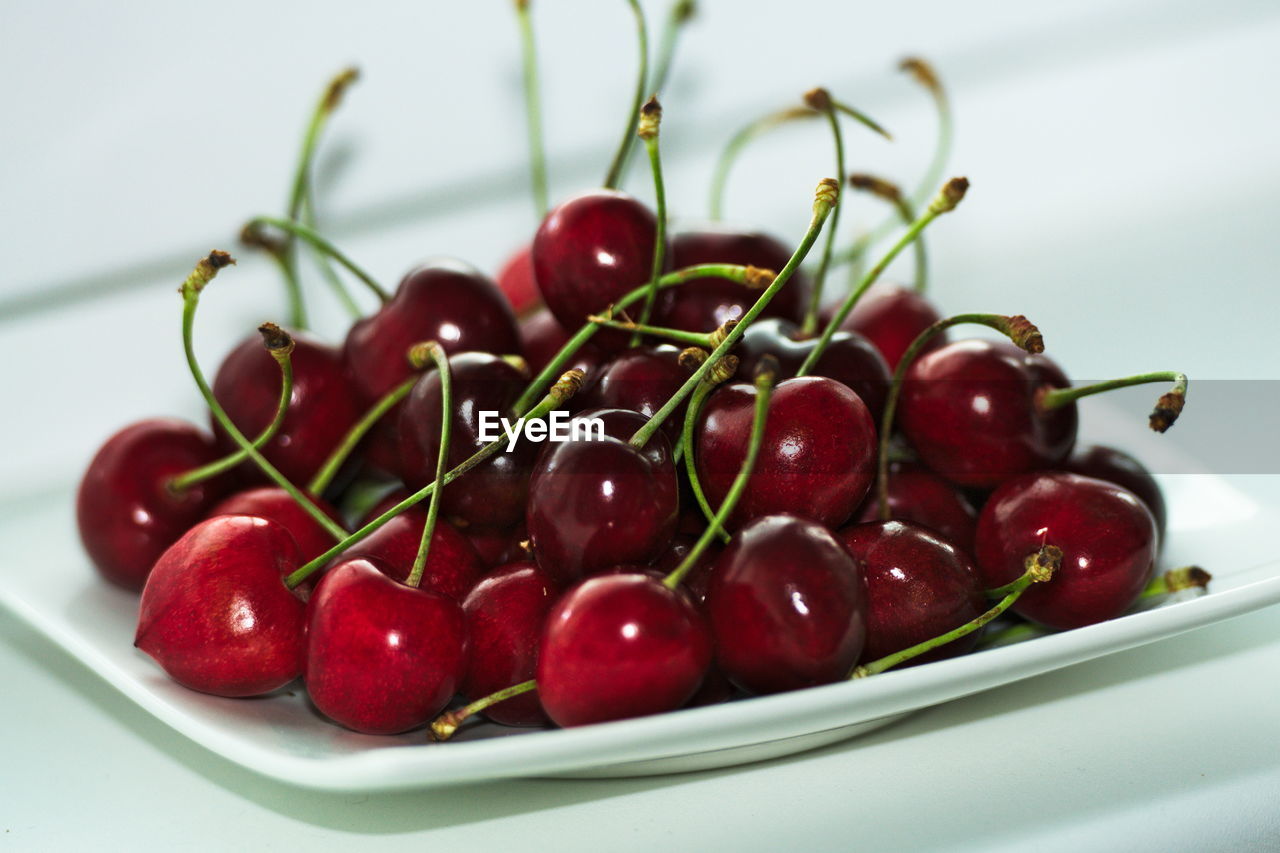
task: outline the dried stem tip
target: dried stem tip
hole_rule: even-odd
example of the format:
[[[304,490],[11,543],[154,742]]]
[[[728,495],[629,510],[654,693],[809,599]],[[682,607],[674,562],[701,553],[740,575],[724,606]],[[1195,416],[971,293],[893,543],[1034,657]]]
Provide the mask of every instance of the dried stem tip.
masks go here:
[[[1004,318],[1005,332],[1013,343],[1025,351],[1034,354],[1042,353],[1044,349],[1043,337],[1037,327],[1023,315],[1015,315]]]
[[[561,403],[570,398],[580,390],[585,380],[585,372],[577,368],[564,372],[551,388],[548,393],[557,403]]]
[[[775,356],[767,353],[761,357],[756,366],[754,373],[754,378],[758,386],[762,380],[772,383],[777,376],[780,370],[780,366],[778,361]]]
[[[902,192],[898,185],[890,181],[865,173],[855,173],[848,176],[849,185],[858,190],[868,192],[891,202],[898,202],[902,197]]]
[[[683,23],[693,18],[697,12],[697,8],[695,0],[680,0],[673,8],[671,13],[673,20],[679,23]]]
[[[728,319],[722,325],[708,335],[708,344],[713,349],[719,346],[738,324],[739,321],[735,319]]]
[[[682,367],[691,371],[695,370],[703,364],[710,355],[707,351],[699,347],[688,347],[680,352],[678,359],[678,364]]]
[[[294,339],[284,330],[274,323],[266,322],[258,327],[258,331],[262,336],[265,348],[274,356],[279,357],[290,355],[293,351],[295,346]]]
[[[739,357],[732,355],[726,355],[717,360],[704,377],[704,381],[714,384],[719,384],[731,380],[736,374],[739,364]]]
[[[641,108],[637,134],[642,140],[650,140],[658,136],[662,115],[662,108],[655,95],[651,95]]]
[[[1184,407],[1185,403],[1185,392],[1180,386],[1161,396],[1150,416],[1149,421],[1150,428],[1156,432],[1163,433],[1174,424]]]
[[[806,92],[803,97],[805,104],[812,109],[821,112],[826,112],[832,110],[832,100],[829,91],[822,87],[816,87]]]
[[[1030,574],[1033,582],[1038,583],[1049,581],[1060,566],[1063,558],[1063,552],[1059,547],[1052,545],[1044,545],[1036,554],[1030,555],[1024,560],[1024,570]]]
[[[428,732],[428,737],[431,742],[443,742],[452,737],[465,718],[460,716],[459,711],[453,711],[443,714],[431,723]]]
[[[744,278],[743,282],[746,287],[753,290],[763,290],[768,288],[776,278],[777,274],[774,270],[747,265],[743,274]]]
[[[926,60],[918,57],[907,57],[900,61],[899,70],[907,73],[916,79],[918,83],[928,89],[935,92],[941,91],[942,85],[940,79],[935,70]]]
[[[324,109],[331,112],[339,106],[347,88],[359,78],[359,70],[354,67],[350,67],[337,74],[330,82],[325,93],[323,103]]]
[[[407,360],[412,367],[419,370],[423,369],[433,362],[436,352],[442,352],[441,345],[435,341],[425,341],[412,345],[406,353]]]
[[[946,213],[954,209],[964,197],[969,187],[969,179],[962,177],[956,177],[949,180],[939,191],[929,206],[930,211],[936,214]]]
[[[830,178],[824,178],[819,183],[816,189],[814,206],[816,212],[820,206],[824,206],[829,209],[835,205],[839,197],[840,192],[839,183],[837,180]]]
[[[261,223],[252,221],[243,226],[239,236],[240,242],[245,246],[264,250],[277,257],[281,257],[286,250],[286,242],[281,239],[268,235]]]
[[[230,254],[221,250],[212,250],[207,257],[201,259],[196,265],[192,272],[179,288],[179,292],[184,294],[189,291],[197,293],[214,278],[221,269],[236,263]]]

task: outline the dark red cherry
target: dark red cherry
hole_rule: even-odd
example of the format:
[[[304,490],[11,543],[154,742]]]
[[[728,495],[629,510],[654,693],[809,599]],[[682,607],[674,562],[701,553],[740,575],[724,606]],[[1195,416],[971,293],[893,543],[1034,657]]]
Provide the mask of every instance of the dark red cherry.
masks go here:
[[[483,577],[472,590],[463,603],[471,645],[470,664],[459,692],[473,701],[535,677],[539,644],[547,613],[559,593],[551,579],[534,563],[525,561],[500,566]],[[508,725],[538,725],[547,721],[536,691],[509,698],[483,711],[490,720]]]
[[[304,562],[317,557],[336,544],[334,537],[302,508],[290,495],[281,488],[264,486],[235,493],[216,504],[208,513],[209,517],[224,515],[245,515],[266,518],[283,526],[293,537],[298,546]],[[313,502],[333,520],[341,526],[342,520],[336,509],[322,499],[312,497]]]
[[[515,418],[511,405],[519,398],[529,379],[522,371],[497,356],[486,353],[468,352],[449,357],[452,382],[452,432],[449,445],[448,468],[456,467],[492,441],[494,435],[504,436],[497,417]],[[526,507],[528,483],[538,445],[528,441],[518,441],[513,449],[507,450],[504,438],[504,449],[447,486],[441,496],[443,513],[483,527],[510,527],[522,519]],[[440,442],[442,409],[440,374],[434,369],[424,374],[404,401],[399,415],[402,470],[407,486],[416,491],[434,480]]]
[[[484,566],[468,540],[445,519],[438,517],[420,585],[421,589],[439,593],[460,602],[484,571]],[[362,540],[349,547],[339,559],[345,561],[361,558],[370,560],[394,580],[402,584],[408,579],[419,548],[427,514],[421,506],[415,506],[397,516]]]
[[[494,567],[528,559],[529,555],[524,546],[528,538],[527,529],[522,518],[520,523],[512,527],[498,529],[469,526],[460,528],[460,532],[467,538],[485,566]]]
[[[748,484],[731,517],[731,526],[738,526],[752,519],[788,511],[834,528],[847,520],[863,499],[875,474],[876,431],[865,404],[846,385],[824,377],[803,377],[780,381],[773,392],[760,453]],[[721,387],[708,398],[695,439],[697,471],[711,506],[720,505],[745,459],[753,419],[756,393],[752,385],[737,383]]]
[[[1162,542],[1165,534],[1167,513],[1162,491],[1146,467],[1133,457],[1117,449],[1099,445],[1092,445],[1076,449],[1063,466],[1066,471],[1103,480],[1124,487],[1139,497],[1152,512]]]
[[[336,722],[361,733],[394,734],[424,725],[443,710],[456,691],[467,669],[468,645],[464,615],[458,603],[444,595],[400,584],[367,559],[347,559],[330,569],[318,584],[307,607],[307,655],[305,677],[308,692],[317,709]]]
[[[694,565],[684,577],[682,586],[687,589],[696,604],[701,605],[705,600],[712,570],[722,550],[718,542],[713,541],[696,560]],[[697,541],[697,536],[677,533],[668,547],[654,563],[654,569],[659,577],[663,578],[680,566]]]
[[[621,563],[647,563],[665,550],[673,535],[678,515],[678,485],[670,443],[660,429],[641,450],[631,446],[627,439],[648,420],[638,413],[621,410],[588,410],[574,419],[600,419],[604,428],[603,439],[547,442],[535,465],[530,485],[527,519],[530,541],[538,564],[560,585]]]
[[[866,405],[877,428],[880,423],[891,382],[891,373],[883,358],[871,343],[856,333],[837,332],[811,371],[811,375],[824,376],[840,382],[855,391]],[[788,321],[774,319],[754,322],[745,332],[734,353],[741,358],[736,376],[739,381],[750,382],[761,357],[767,354],[776,357],[780,368],[779,379],[793,377],[817,343],[817,339],[799,340],[800,327]]]
[[[936,309],[923,295],[910,288],[888,283],[881,283],[872,286],[861,298],[840,328],[860,334],[871,342],[884,357],[891,371],[895,369],[905,351],[918,335],[941,318]],[[929,340],[923,352],[929,352],[944,346],[947,339],[945,331]]]
[[[595,408],[618,408],[637,412],[648,418],[657,412],[687,381],[692,371],[679,363],[680,349],[669,345],[633,347],[619,354],[600,369],[597,379],[590,388],[573,397],[576,411]],[[674,444],[678,439],[683,422],[685,406],[681,405],[661,426]]]
[[[1107,482],[1070,473],[1040,472],[1011,479],[994,492],[980,515],[976,539],[977,564],[984,587],[993,588],[1012,582],[1024,572],[1024,560],[1047,545],[1062,549],[1062,562],[1049,582],[1031,586],[1011,608],[1021,616],[1054,629],[1071,629],[1121,616],[1136,600],[1153,574],[1158,538],[1152,512],[1131,491]]]
[[[724,279],[702,277],[662,291],[655,305],[653,319],[655,325],[697,332],[711,332],[728,320],[738,320],[757,300],[761,292]],[[676,235],[671,241],[670,266],[675,269],[701,264],[717,263],[751,265],[777,272],[784,268],[793,250],[770,236],[715,223],[711,223]],[[808,302],[811,283],[805,273],[797,271],[766,307],[761,315],[800,322]]]
[[[521,316],[537,308],[541,299],[536,283],[531,252],[531,244],[526,244],[511,255],[496,276],[496,281],[500,289],[507,298],[515,313]]]
[[[278,433],[263,449],[263,455],[292,482],[302,485],[311,479],[361,415],[363,408],[350,385],[339,349],[324,344],[304,334],[294,333],[295,347],[291,356],[294,379],[289,407]],[[239,429],[251,439],[266,429],[276,414],[281,390],[280,366],[264,348],[257,334],[240,342],[223,361],[213,381],[213,394]],[[239,446],[213,421],[221,452],[231,453]],[[260,482],[265,478],[250,460],[237,469],[248,482]]]
[[[944,479],[914,463],[893,463],[890,468],[888,502],[891,519],[913,523],[929,529],[957,547],[966,554],[972,554],[978,514],[964,495]],[[858,522],[880,521],[877,487],[873,485],[857,517]]]
[[[554,357],[569,339],[571,335],[547,309],[539,308],[521,321],[520,329],[526,361],[533,375],[538,374]],[[607,355],[589,342],[579,348],[566,366],[566,370],[573,368],[581,369],[586,375],[582,391],[588,389],[594,381],[599,368],[607,359]]]
[[[978,617],[988,609],[981,582],[969,558],[951,543],[920,526],[899,521],[875,521],[846,527],[835,535],[855,561],[865,582],[867,599],[867,636],[861,660],[870,662],[942,635]],[[907,665],[958,656],[971,651],[977,644],[982,632],[976,631],[914,658]]]
[[[600,189],[577,195],[551,210],[540,225],[531,247],[537,285],[548,308],[565,329],[576,330],[585,323],[587,317],[605,309],[627,293],[650,280],[656,237],[656,220],[653,212],[633,197],[620,191]],[[629,333],[604,329],[592,338],[594,344],[606,350],[621,350],[629,344]]]
[[[707,672],[712,656],[711,635],[706,623],[685,594],[667,588],[661,581],[645,574],[623,573],[588,578],[566,592],[550,610],[542,636],[537,671],[538,692],[545,711],[556,724],[566,727],[659,713],[680,708],[693,696]]]
[[[90,463],[78,489],[76,505],[77,523],[82,544],[96,568],[109,580],[128,589],[141,589],[151,568],[162,553],[199,520],[226,489],[225,477],[206,480],[176,493],[167,484],[175,476],[216,460],[220,456],[212,436],[184,420],[155,418],[128,425],[106,441]]]
[[[1045,387],[1064,388],[1070,384],[1058,366],[1043,355],[1032,355],[1006,342],[974,339],[954,342],[916,359],[907,370],[897,410],[897,422],[922,462],[938,474],[961,486],[990,488],[1013,476],[1061,464],[1075,443],[1078,414],[1074,402],[1041,414],[1035,406],[1036,392]]]
[[[264,694],[283,686],[301,674],[304,654],[305,604],[284,584],[284,576],[301,566],[301,557],[293,538],[283,526],[263,518],[244,516],[219,516],[199,522],[171,546],[156,562],[141,595],[135,646],[154,658],[171,677],[190,689],[221,696],[236,697]]]
[[[706,603],[715,640],[717,664],[734,683],[751,693],[772,693],[837,681],[848,676],[863,650],[867,629],[866,597],[863,582],[852,559],[826,528],[809,520],[789,515],[775,515],[753,520],[734,536],[713,567]]]

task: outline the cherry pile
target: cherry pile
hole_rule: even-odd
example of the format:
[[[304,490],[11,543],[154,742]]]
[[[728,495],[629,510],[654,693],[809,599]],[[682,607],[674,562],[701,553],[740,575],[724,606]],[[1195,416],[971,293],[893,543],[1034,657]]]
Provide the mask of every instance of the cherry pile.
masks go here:
[[[90,463],[77,495],[78,527],[89,558],[108,581],[141,592],[135,644],[183,686],[223,697],[269,694],[301,677],[316,710],[356,732],[393,734],[427,726],[441,740],[478,712],[503,725],[579,725],[842,681],[973,652],[996,617],[1063,631],[1122,616],[1141,598],[1208,581],[1200,569],[1155,575],[1166,511],[1158,485],[1140,463],[1113,447],[1077,447],[1078,397],[1140,382],[1171,382],[1150,419],[1163,432],[1181,411],[1188,383],[1180,373],[1153,373],[1077,388],[1046,354],[1040,332],[1022,315],[960,314],[944,319],[925,294],[924,229],[962,202],[969,181],[940,179],[950,119],[942,84],[923,60],[903,64],[939,105],[941,145],[919,194],[859,173],[847,185],[888,202],[904,225],[890,249],[863,272],[877,235],[836,251],[842,181],[822,179],[804,237],[794,248],[761,231],[716,223],[669,232],[659,148],[661,106],[641,96],[665,80],[642,69],[627,133],[604,183],[543,211],[540,226],[494,280],[465,262],[440,258],[411,269],[390,293],[317,231],[309,172],[319,134],[356,75],[345,71],[327,87],[308,130],[287,216],[252,219],[241,239],[279,262],[292,308],[287,330],[270,323],[234,345],[209,382],[193,354],[197,311],[204,290],[234,259],[218,250],[201,259],[181,287],[184,349],[192,376],[211,413],[210,429],[168,417],[140,421],[111,436]],[[738,134],[716,174],[721,189],[735,151],[756,134],[786,121],[825,120],[835,139],[837,174],[845,176],[842,121],[888,136],[886,130],[821,88]],[[354,320],[340,345],[310,336],[298,265],[301,250],[312,251]],[[531,38],[525,40],[535,203],[546,200]],[[620,190],[636,138],[649,158],[657,207]],[[881,283],[881,273],[908,246],[916,253],[915,286]],[[344,288],[354,277],[381,302],[365,316]],[[691,3],[675,4],[662,70]],[[983,325],[997,338],[950,338],[959,324]],[[826,285],[842,267],[854,271],[844,294]],[[534,440],[563,416],[566,440]],[[498,417],[524,431],[493,438]],[[527,36],[529,4],[515,4]]]

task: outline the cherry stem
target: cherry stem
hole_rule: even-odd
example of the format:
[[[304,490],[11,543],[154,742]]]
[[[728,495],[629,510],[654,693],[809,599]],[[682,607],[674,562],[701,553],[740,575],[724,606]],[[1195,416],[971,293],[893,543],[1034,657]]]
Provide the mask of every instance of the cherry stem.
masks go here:
[[[286,584],[293,589],[313,573],[352,545],[361,541],[391,520],[433,494],[437,484],[447,485],[470,471],[501,450],[508,440],[504,437],[485,446],[440,478],[428,484],[349,535],[325,552],[299,568],[286,578]],[[520,428],[525,421],[540,419],[568,399],[581,388],[584,378],[583,371],[574,369],[566,372],[552,387],[546,396],[526,414],[522,416],[515,428]]]
[[[184,305],[183,316],[183,340],[185,356],[193,379],[217,422],[272,481],[286,492],[322,527],[337,539],[347,536],[347,532],[333,520],[271,464],[234,424],[214,395],[200,367],[195,354],[193,342],[194,321],[202,289],[216,274],[219,269],[235,262],[228,253],[215,251],[200,261],[193,272],[180,287]]]
[[[1175,423],[1184,406],[1188,383],[1186,374],[1170,371],[1148,373],[1072,388],[1052,388],[1047,386],[1036,392],[1035,401],[1037,410],[1041,412],[1050,411],[1073,402],[1083,397],[1131,386],[1159,382],[1174,382],[1173,388],[1160,397],[1149,418],[1149,425],[1152,430],[1162,433]]]
[[[434,482],[443,483],[447,470],[451,436],[453,399],[451,370],[445,350],[438,342],[430,341],[414,347],[410,358],[415,364],[424,363],[428,358],[436,364],[441,388],[441,417],[440,440]],[[406,582],[409,587],[418,587],[425,569],[431,541],[438,518],[440,499],[444,490],[442,486],[433,490],[429,501],[427,514],[418,551]]]
[[[698,367],[684,384],[628,441],[635,447],[643,447],[669,416],[738,341],[752,322],[762,313],[773,298],[791,277],[807,255],[837,202],[840,190],[838,181],[826,177],[820,181],[815,192],[812,217],[808,228],[801,242],[782,269],[750,308],[741,316],[737,325],[728,332],[702,365]]]
[[[729,320],[716,330],[708,333],[700,333],[666,327],[653,326],[628,320],[616,320],[606,316],[590,315],[588,321],[600,326],[656,337],[693,347],[713,349],[739,321]]]
[[[874,267],[865,274],[859,284],[849,295],[824,329],[816,345],[809,353],[795,376],[801,377],[807,375],[819,360],[835,334],[863,295],[876,281],[893,260],[927,228],[932,221],[941,215],[955,209],[966,193],[969,183],[964,177],[957,177],[950,180],[943,186],[925,211],[907,230],[897,242]]]
[[[357,319],[363,315],[363,311],[353,298],[329,261],[330,258],[316,251],[315,256],[323,276],[338,299],[351,317]],[[301,222],[314,231],[318,231],[318,227],[312,194],[310,188],[305,198]]]
[[[661,277],[658,283],[659,289],[682,285],[691,280],[706,277],[717,277],[758,288],[773,280],[774,272],[756,267],[728,264],[699,264],[676,270]],[[564,371],[576,352],[598,331],[599,323],[589,320],[564,344],[556,355],[529,384],[513,405],[513,412],[521,414],[530,408],[543,388]],[[649,284],[644,284],[627,293],[609,308],[607,315],[620,311],[646,296],[649,291]]]
[[[667,206],[659,147],[659,140],[662,109],[656,97],[650,97],[641,109],[637,134],[644,142],[648,154],[654,183],[656,204],[656,230],[649,289],[641,309],[639,323],[643,325],[648,323],[658,291],[658,284],[666,258]],[[641,334],[637,331],[632,336],[630,346],[637,346],[641,340]]]
[[[281,373],[281,391],[276,410],[272,420],[253,442],[255,448],[260,449],[277,434],[285,418],[292,395],[294,379],[291,357],[294,346],[293,338],[273,323],[264,323],[258,330],[263,335],[265,348],[279,366]],[[168,484],[169,489],[178,492],[232,469],[249,457],[243,450],[237,450],[219,459],[173,477]]]
[[[713,220],[722,220],[723,199],[729,173],[741,151],[754,139],[778,127],[795,120],[819,118],[821,114],[807,107],[791,107],[767,115],[753,121],[742,128],[730,139],[718,158],[713,175],[709,197],[709,218]]]
[[[709,525],[709,530],[715,531],[726,544],[731,538],[727,531],[718,523],[716,511],[712,510],[700,482],[696,469],[694,443],[694,435],[697,422],[706,399],[716,387],[715,382],[704,382],[692,393],[682,429],[680,446],[683,450],[684,462],[690,487],[701,510]]]
[[[887,202],[893,206],[903,224],[910,226],[917,218],[914,205],[902,193],[900,188],[895,184],[879,177],[863,173],[855,173],[848,176],[849,185],[858,190],[867,192]],[[927,289],[927,280],[928,270],[926,244],[922,234],[913,243],[916,270],[914,289],[917,293],[924,293]],[[870,235],[866,235],[859,240],[858,250],[860,255],[871,243]],[[856,276],[858,270],[857,265],[851,265],[850,270]],[[851,282],[855,282],[856,278],[851,277]]]
[[[1009,337],[1013,343],[1025,351],[1033,354],[1043,352],[1044,347],[1043,338],[1037,327],[1022,315],[972,314],[958,314],[935,322],[916,337],[904,352],[895,369],[880,426],[877,477],[878,516],[882,520],[890,520],[890,511],[888,502],[889,450],[891,434],[898,401],[906,372],[919,354],[932,339],[952,326],[968,323],[983,325]]]
[[[1003,591],[1001,600],[992,608],[961,626],[931,639],[863,665],[855,667],[850,674],[851,680],[877,674],[928,652],[934,649],[979,630],[1002,614],[1020,598],[1024,591],[1033,584],[1049,581],[1061,563],[1063,553],[1056,546],[1047,545],[1024,560],[1025,573],[1012,583],[999,589]]]
[[[344,253],[316,231],[299,221],[259,215],[244,225],[244,233],[252,239],[255,232],[263,226],[276,228],[303,240],[318,251],[331,257],[350,272],[366,286],[384,303],[390,300],[391,296],[374,278]]]
[[[537,689],[537,682],[531,679],[498,691],[458,709],[444,713],[430,724],[428,737],[434,742],[443,742],[449,739],[468,718],[502,701]]]
[[[535,209],[540,220],[545,216],[549,208],[547,168],[543,137],[540,90],[536,46],[529,6],[531,0],[514,0],[521,38],[524,92],[529,145],[531,188]]]
[[[719,531],[724,531],[726,522],[745,490],[752,474],[761,448],[768,416],[768,410],[779,368],[778,363],[774,357],[765,355],[757,365],[754,380],[756,395],[754,415],[746,456],[739,471],[711,523],[677,567],[663,581],[668,588],[675,589],[693,568]],[[693,453],[690,447],[689,456]]]
[[[616,189],[620,184],[624,166],[628,159],[634,138],[634,133],[644,99],[648,76],[648,41],[646,19],[638,0],[627,0],[635,18],[637,29],[637,42],[639,54],[639,65],[635,92],[624,135],[612,161],[603,184],[605,189]]]
[[[416,375],[405,380],[377,401],[351,428],[330,454],[307,486],[307,492],[320,496],[331,484],[344,463],[360,442],[382,417],[409,394],[419,378]]]
[[[647,88],[650,92],[659,93],[664,89],[670,74],[680,34],[685,24],[695,16],[697,10],[695,0],[675,0],[670,7],[664,25],[658,48],[658,60]]]

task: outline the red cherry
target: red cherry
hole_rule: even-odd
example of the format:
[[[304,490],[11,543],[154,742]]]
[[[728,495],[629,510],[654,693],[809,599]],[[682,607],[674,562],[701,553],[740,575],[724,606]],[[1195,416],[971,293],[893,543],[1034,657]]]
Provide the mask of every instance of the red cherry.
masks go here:
[[[711,636],[705,622],[685,594],[670,589],[649,574],[606,574],[582,581],[564,594],[547,615],[537,668],[538,694],[548,715],[557,724],[565,727],[640,716],[678,709],[692,697],[707,672],[712,656]]]
[[[1043,413],[1036,409],[1036,393],[1045,387],[1064,388],[1070,384],[1060,368],[1045,356],[1029,354],[1007,342],[963,339],[915,359],[906,372],[897,411],[897,422],[924,464],[947,479],[963,486],[991,488],[1011,476],[1059,465],[1070,451],[1076,439],[1077,413],[1074,402]]]
[[[443,709],[456,691],[467,668],[468,646],[464,616],[458,603],[446,596],[398,583],[367,559],[344,560],[326,573],[317,586],[307,608],[307,655],[305,680],[312,702],[327,717],[355,731],[372,734],[396,734],[425,724]]]
[[[208,517],[227,515],[245,515],[266,518],[283,526],[293,537],[305,562],[322,554],[335,544],[335,538],[281,488],[264,486],[239,492],[224,499],[208,511]],[[337,510],[327,502],[313,496],[312,501],[332,519],[341,526],[342,520]]]
[[[847,676],[863,650],[867,629],[866,597],[863,582],[852,559],[826,528],[809,520],[789,515],[775,515],[753,520],[732,538],[713,568],[706,602],[715,639],[717,663],[734,683],[752,693],[773,693],[837,681]]]
[[[786,379],[777,385],[770,403],[762,447],[748,486],[730,518],[733,527],[766,515],[788,511],[833,527],[847,520],[867,493],[875,471],[876,431],[869,412],[857,394],[841,383],[821,376]],[[708,398],[696,437],[696,464],[701,483],[713,507],[724,499],[745,458],[754,414],[755,387],[742,383],[723,386]]]
[[[460,602],[484,571],[484,566],[469,542],[457,529],[443,518],[437,518],[420,586],[424,590],[439,593]],[[344,562],[360,558],[369,560],[402,585],[408,578],[420,546],[426,519],[426,511],[416,505],[392,519],[362,540],[349,547],[340,558]]]
[[[964,495],[945,480],[919,465],[908,463],[895,463],[890,468],[888,502],[891,519],[913,523],[929,529],[957,547],[966,554],[972,554],[978,514]],[[877,488],[873,485],[857,517],[858,522],[880,521]]]
[[[532,245],[532,257],[537,283],[545,303],[557,320],[567,329],[579,329],[591,315],[603,310],[627,293],[650,280],[656,237],[656,219],[651,210],[628,194],[613,190],[597,189],[575,196],[551,210],[538,229]],[[593,336],[593,343],[604,349],[619,350],[627,346],[630,335],[624,332],[605,330]]]
[[[510,528],[493,529],[470,526],[461,528],[461,532],[468,540],[485,566],[494,567],[528,559],[528,554],[522,544],[528,539],[527,529],[522,519],[520,523]]]
[[[363,412],[346,376],[341,354],[336,348],[321,343],[307,335],[294,333],[295,347],[291,355],[294,378],[290,405],[275,437],[262,448],[263,455],[293,483],[306,483],[313,477]],[[261,336],[255,335],[240,342],[221,363],[213,383],[213,393],[238,428],[250,438],[263,432],[275,417],[281,393],[281,368],[262,344]],[[261,482],[264,477],[250,460],[237,469],[248,482]],[[221,452],[230,453],[239,448],[213,421]]]
[[[846,331],[858,333],[870,341],[884,357],[890,370],[894,370],[911,342],[921,333],[942,318],[934,307],[923,295],[912,289],[895,284],[879,283],[871,287],[859,300],[840,328]],[[946,332],[938,335],[925,345],[923,352],[927,353],[946,345]]]
[[[576,411],[597,408],[613,408],[630,410],[650,418],[682,387],[692,373],[691,369],[680,364],[680,348],[668,345],[634,347],[622,352],[601,368],[595,381],[589,389],[579,392],[573,399]],[[684,418],[684,404],[667,418],[662,427],[674,444],[678,437]]]
[[[1113,483],[1129,490],[1139,497],[1153,514],[1162,543],[1166,528],[1167,511],[1161,489],[1146,467],[1133,457],[1117,449],[1098,445],[1092,445],[1077,449],[1063,466],[1066,471]]]
[[[546,308],[540,308],[522,320],[520,327],[526,361],[531,371],[535,375],[545,368],[570,338],[570,334]],[[594,381],[598,369],[607,359],[606,354],[589,342],[576,350],[565,369],[580,369],[587,375],[582,390],[588,389]]]
[[[216,460],[220,456],[212,436],[183,420],[156,418],[129,425],[107,440],[90,463],[78,489],[76,509],[80,538],[92,562],[107,579],[128,589],[141,589],[154,564],[161,554],[200,519],[226,488],[225,477],[206,480],[176,492],[166,485],[173,477]]]
[[[865,581],[867,600],[867,637],[861,660],[873,661],[942,635],[974,619],[988,609],[979,578],[969,558],[949,542],[922,527],[898,521],[876,521],[846,527],[835,535],[853,558]],[[982,633],[976,631],[912,659],[908,665],[962,655],[974,649]]]
[[[559,593],[550,578],[535,563],[524,561],[501,566],[490,572],[477,583],[463,603],[471,645],[470,664],[460,692],[469,699],[479,699],[535,677],[539,644],[546,615]],[[538,725],[548,721],[537,694],[533,692],[513,697],[488,707],[484,712],[491,720],[508,725]]]
[[[705,600],[712,570],[722,550],[719,544],[713,541],[702,553],[682,581],[683,586],[687,588],[695,603],[701,605]],[[663,553],[654,563],[654,570],[660,580],[680,566],[697,541],[697,536],[677,534]]]
[[[1030,587],[1012,607],[1016,613],[1054,629],[1069,629],[1107,620],[1123,614],[1136,600],[1153,574],[1158,538],[1152,513],[1133,493],[1114,484],[1069,473],[1049,472],[1028,474],[1009,481],[994,492],[979,517],[976,540],[977,565],[985,587],[994,588],[1011,582],[1024,572],[1024,560],[1048,545],[1062,549],[1062,562],[1049,582]]]
[[[496,277],[497,284],[510,303],[515,313],[522,316],[538,307],[541,300],[536,283],[532,259],[532,244],[526,244],[513,253],[503,265]]]
[[[171,677],[190,689],[221,696],[236,697],[264,694],[289,683],[301,673],[304,653],[305,604],[285,586],[284,577],[301,565],[301,556],[291,534],[282,526],[266,519],[246,516],[219,516],[199,522],[179,539],[157,560],[141,596],[135,645],[156,660]]]

